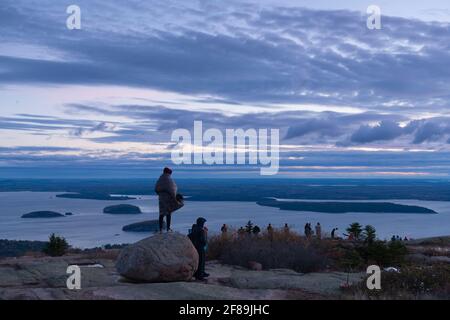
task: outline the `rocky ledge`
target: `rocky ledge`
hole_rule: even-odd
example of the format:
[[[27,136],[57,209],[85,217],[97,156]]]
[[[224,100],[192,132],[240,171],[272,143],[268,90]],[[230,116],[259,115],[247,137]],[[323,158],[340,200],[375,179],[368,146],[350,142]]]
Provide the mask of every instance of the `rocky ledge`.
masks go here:
[[[164,233],[147,238],[122,249],[94,251],[60,257],[25,257],[0,260],[0,299],[127,299],[136,300],[159,299],[203,300],[220,299],[323,299],[340,296],[340,285],[347,281],[358,282],[365,276],[361,273],[348,274],[341,272],[312,273],[304,274],[285,269],[261,270],[256,271],[236,266],[223,265],[215,261],[208,262],[206,270],[211,276],[205,281],[196,281],[191,277],[197,268],[198,256],[189,239],[184,235],[176,233]],[[66,285],[68,275],[67,268],[71,265],[78,265],[81,270],[81,290],[69,290]]]
[[[347,280],[347,274],[339,272],[302,274],[289,270],[280,269],[263,271],[253,271],[239,267],[223,265],[215,261],[208,262],[206,267],[210,275],[207,281],[181,281],[165,283],[133,283],[120,276],[115,267],[115,261],[119,252],[115,249],[96,254],[85,254],[51,258],[47,257],[37,258],[25,257],[0,261],[0,299],[53,300],[57,299],[70,300],[98,299],[105,300],[115,299],[136,300],[160,299],[169,300],[173,299],[190,300],[243,299],[322,299],[338,297],[340,293],[339,286]],[[81,290],[69,290],[66,286],[67,277],[66,270],[69,265],[79,265],[81,270]],[[358,282],[365,274],[355,273],[349,275],[350,281]]]

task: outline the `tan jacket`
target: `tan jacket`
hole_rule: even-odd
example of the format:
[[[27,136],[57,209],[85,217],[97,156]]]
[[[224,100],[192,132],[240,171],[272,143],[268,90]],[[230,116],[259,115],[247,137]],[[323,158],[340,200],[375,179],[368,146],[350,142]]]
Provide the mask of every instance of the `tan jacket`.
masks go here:
[[[176,197],[177,193],[177,186],[173,180],[170,174],[162,174],[158,180],[155,186],[155,191],[159,197],[159,215],[168,215],[182,207],[184,205],[183,201],[177,201]]]

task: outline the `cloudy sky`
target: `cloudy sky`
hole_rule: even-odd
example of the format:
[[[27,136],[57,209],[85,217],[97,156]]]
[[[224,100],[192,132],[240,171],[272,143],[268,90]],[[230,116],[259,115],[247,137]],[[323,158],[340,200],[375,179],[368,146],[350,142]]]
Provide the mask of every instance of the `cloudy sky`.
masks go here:
[[[281,164],[280,177],[448,177],[450,165],[450,6],[446,0],[434,0],[413,4],[409,1],[311,1],[220,1],[212,0],[186,1],[0,0],[0,177],[57,176],[135,176],[150,175],[164,164],[170,165],[170,153],[174,146],[170,139],[172,131],[178,128],[192,129],[194,120],[202,120],[205,128],[278,128],[280,132]],[[251,167],[232,167],[183,166],[179,171],[188,176],[253,176],[259,169]],[[366,26],[367,6],[377,4],[382,10],[382,30],[369,30]],[[81,30],[68,30],[66,8],[74,3],[81,8]]]

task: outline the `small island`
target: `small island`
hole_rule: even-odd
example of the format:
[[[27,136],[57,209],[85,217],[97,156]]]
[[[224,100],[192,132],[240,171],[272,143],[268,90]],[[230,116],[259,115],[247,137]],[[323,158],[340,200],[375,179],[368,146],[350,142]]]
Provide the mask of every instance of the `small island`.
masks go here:
[[[354,213],[358,212],[367,213],[390,213],[425,214],[438,214],[435,211],[424,207],[398,204],[386,202],[332,202],[328,201],[320,202],[296,201],[279,201],[275,199],[265,199],[256,202],[258,205],[263,206],[276,207],[282,210],[314,212],[329,213],[348,213],[352,212]]]
[[[122,228],[123,231],[128,232],[158,232],[159,230],[159,221],[157,220],[147,220],[149,221],[144,221],[131,224],[127,225]],[[163,228],[165,228],[165,224],[164,222]]]
[[[60,213],[51,211],[34,211],[36,212],[32,212],[22,215],[21,218],[51,218],[64,217],[64,215]]]
[[[125,196],[111,196],[110,194],[98,193],[67,193],[63,194],[59,194],[55,196],[58,198],[78,199],[93,200],[113,200],[118,201],[133,200],[136,198]]]
[[[142,212],[140,208],[136,206],[128,204],[121,204],[119,205],[115,205],[106,207],[103,209],[103,213],[110,214],[141,214]]]

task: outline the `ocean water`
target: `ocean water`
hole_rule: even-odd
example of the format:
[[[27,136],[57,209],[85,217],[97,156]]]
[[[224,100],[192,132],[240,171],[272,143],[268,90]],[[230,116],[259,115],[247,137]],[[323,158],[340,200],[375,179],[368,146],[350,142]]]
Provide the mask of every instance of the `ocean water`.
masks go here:
[[[120,201],[109,201],[55,198],[56,192],[0,192],[0,239],[33,240],[47,240],[49,235],[53,233],[63,236],[75,247],[86,248],[109,244],[131,243],[148,236],[148,234],[123,232],[121,227],[131,223],[158,218],[158,205],[156,196],[137,196],[136,200]],[[380,238],[390,238],[393,234],[415,238],[450,235],[450,202],[409,200],[386,200],[394,203],[423,206],[434,210],[439,213],[433,215],[425,214],[356,213],[336,214],[308,212],[283,211],[276,208],[259,206],[252,202],[236,202],[232,201],[210,202],[187,201],[185,207],[173,214],[172,221],[174,231],[186,233],[198,216],[207,218],[207,226],[211,232],[219,232],[222,223],[235,227],[243,226],[249,219],[264,229],[269,222],[275,227],[282,227],[286,222],[295,230],[302,232],[305,223],[310,222],[314,225],[320,221],[323,232],[330,232],[332,228],[339,227],[339,236],[351,222],[358,222],[364,225],[370,224],[375,227]],[[125,203],[139,206],[144,213],[139,215],[110,215],[102,213],[104,206]],[[62,212],[72,212],[73,216],[49,219],[21,219],[22,214],[43,210]]]

